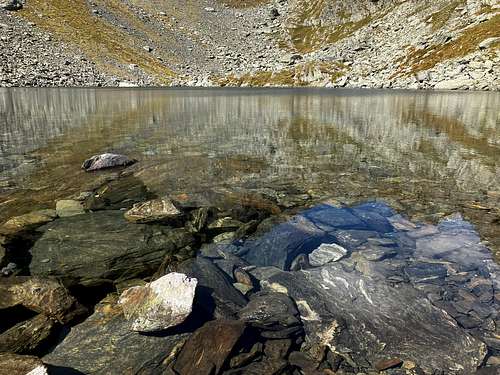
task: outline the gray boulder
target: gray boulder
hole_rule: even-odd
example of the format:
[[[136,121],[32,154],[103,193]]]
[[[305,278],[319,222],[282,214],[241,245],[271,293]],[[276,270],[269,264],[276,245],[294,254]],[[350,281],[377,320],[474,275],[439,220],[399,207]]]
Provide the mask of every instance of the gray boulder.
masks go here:
[[[11,11],[15,11],[20,9],[24,6],[23,5],[19,0],[0,0],[0,8]]]
[[[134,159],[131,159],[124,155],[109,153],[103,153],[105,154],[95,155],[88,159],[84,161],[82,165],[82,169],[86,171],[93,171],[97,170],[131,165],[138,161]]]
[[[68,286],[76,283],[88,286],[130,279],[157,271],[165,257],[169,256],[181,260],[192,256],[192,251],[188,246],[194,243],[194,237],[183,228],[174,229],[152,225],[132,224],[125,220],[121,211],[100,211],[60,219],[41,227],[42,235],[35,243],[31,250],[32,259],[29,269],[32,275],[60,277]]]

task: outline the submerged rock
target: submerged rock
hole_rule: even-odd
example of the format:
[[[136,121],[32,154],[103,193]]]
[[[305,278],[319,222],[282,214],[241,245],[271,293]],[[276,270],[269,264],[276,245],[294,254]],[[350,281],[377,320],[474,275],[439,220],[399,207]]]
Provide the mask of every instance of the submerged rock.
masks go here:
[[[56,202],[56,212],[59,217],[66,217],[73,216],[85,213],[83,203],[75,200],[60,200]]]
[[[168,335],[144,335],[130,330],[130,323],[124,317],[122,308],[116,303],[116,299],[110,296],[96,306],[94,314],[80,324],[73,327],[69,333],[60,344],[56,346],[52,352],[43,358],[44,362],[54,367],[54,373],[76,373],[103,375],[116,374],[160,374],[166,371],[165,361],[178,346],[183,344],[189,334],[183,333],[172,333]]]
[[[321,266],[327,263],[337,261],[341,259],[347,255],[347,250],[341,246],[333,243],[334,244],[322,244],[316,249],[312,251],[309,255],[309,262],[311,266]]]
[[[67,285],[78,284],[89,286],[136,278],[145,274],[156,272],[166,256],[171,256],[179,260],[191,257],[193,252],[189,246],[194,243],[194,237],[183,228],[175,229],[153,225],[133,224],[125,220],[121,211],[99,211],[60,219],[40,228],[42,235],[31,249],[32,259],[29,269],[32,275],[60,277]]]
[[[57,216],[56,211],[54,210],[47,209],[37,211],[11,218],[4,224],[0,228],[0,232],[7,235],[14,235],[18,233],[23,231],[36,229],[38,227],[54,220]]]
[[[109,153],[103,153],[105,154],[95,155],[88,159],[84,161],[81,168],[87,171],[92,171],[109,168],[123,166],[127,166],[133,164],[138,161],[134,159],[131,159],[124,155]]]
[[[125,316],[132,324],[131,326],[133,331],[148,332],[163,330],[175,326],[183,322],[191,312],[197,281],[195,278],[190,279],[186,275],[178,273],[171,273],[160,278],[145,286],[138,286],[125,290],[121,295],[119,302],[123,309]]]
[[[180,375],[190,375],[194,374],[203,375],[219,374],[221,369],[233,348],[244,333],[245,329],[245,324],[240,321],[222,319],[209,322],[193,333],[182,349],[173,367],[176,372]]]
[[[181,213],[168,198],[161,198],[159,199],[151,200],[146,202],[134,204],[132,208],[125,213],[125,218],[132,222],[143,223],[163,221],[179,217]]]

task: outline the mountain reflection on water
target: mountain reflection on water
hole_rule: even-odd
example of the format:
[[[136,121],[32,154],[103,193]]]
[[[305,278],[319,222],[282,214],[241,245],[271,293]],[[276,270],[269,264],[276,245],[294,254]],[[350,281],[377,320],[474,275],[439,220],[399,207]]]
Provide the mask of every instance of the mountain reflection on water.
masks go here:
[[[80,169],[81,162],[91,155],[107,151],[121,152],[141,161],[129,170],[151,191],[159,195],[211,190],[270,189],[307,193],[312,197],[333,197],[345,203],[381,197],[416,219],[433,220],[458,211],[476,225],[483,238],[490,241],[494,251],[500,248],[499,224],[500,146],[500,93],[460,93],[341,90],[287,90],[237,89],[169,90],[134,89],[127,90],[81,89],[0,89],[0,222],[37,208],[54,207],[54,201],[85,190],[115,172],[87,174]]]

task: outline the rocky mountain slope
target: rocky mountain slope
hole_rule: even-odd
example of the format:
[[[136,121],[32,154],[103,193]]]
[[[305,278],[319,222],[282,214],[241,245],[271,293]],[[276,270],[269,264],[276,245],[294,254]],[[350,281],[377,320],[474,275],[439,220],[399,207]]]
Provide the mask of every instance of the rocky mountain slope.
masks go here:
[[[496,0],[359,0],[353,1],[327,0],[125,0],[25,0],[19,10],[20,0],[2,0],[0,4],[0,86],[99,85],[286,86],[465,89],[496,90],[500,89],[500,3]]]

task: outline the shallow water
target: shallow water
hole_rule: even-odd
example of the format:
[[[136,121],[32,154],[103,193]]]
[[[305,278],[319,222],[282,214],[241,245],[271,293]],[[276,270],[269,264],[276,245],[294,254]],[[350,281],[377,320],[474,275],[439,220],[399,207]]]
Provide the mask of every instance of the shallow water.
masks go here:
[[[304,202],[289,204],[306,205],[308,199],[332,198],[347,203],[369,199],[385,199],[396,209],[419,221],[435,221],[451,213],[460,212],[476,226],[481,236],[493,251],[500,250],[500,93],[457,93],[362,90],[240,89],[162,90],[140,89],[0,89],[0,221],[40,208],[53,208],[55,201],[92,188],[115,172],[84,173],[80,168],[81,162],[91,155],[107,151],[123,153],[138,159],[140,163],[129,169],[139,181],[154,193],[176,195],[192,192],[237,192],[270,189],[295,196],[308,195]]]

